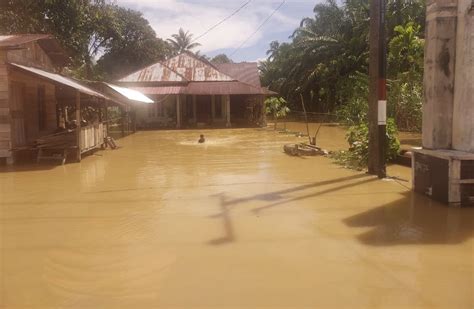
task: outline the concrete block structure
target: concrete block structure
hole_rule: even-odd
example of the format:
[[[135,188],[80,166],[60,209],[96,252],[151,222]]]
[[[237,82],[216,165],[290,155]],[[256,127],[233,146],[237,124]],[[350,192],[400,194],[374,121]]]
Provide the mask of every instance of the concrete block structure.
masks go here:
[[[416,151],[413,158],[414,178],[415,190],[429,195],[438,200],[456,205],[465,205],[472,204],[474,200],[474,83],[474,3],[470,0],[428,0],[427,8],[424,83],[425,91],[423,106],[423,149]]]

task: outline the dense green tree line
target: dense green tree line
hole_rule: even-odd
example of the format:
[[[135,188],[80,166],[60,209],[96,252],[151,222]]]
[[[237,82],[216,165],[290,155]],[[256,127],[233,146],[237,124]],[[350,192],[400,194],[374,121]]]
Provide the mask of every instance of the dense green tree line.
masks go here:
[[[71,1],[55,0],[0,0],[0,34],[31,33],[48,33],[56,36],[72,57],[73,62],[71,66],[72,72],[79,77],[101,79],[113,79],[134,70],[165,58],[172,53],[172,47],[163,40],[159,39],[147,20],[143,18],[141,13],[133,10],[122,8],[107,0],[75,0]]]
[[[333,0],[314,6],[314,17],[303,19],[288,43],[272,42],[267,53],[268,59],[260,64],[262,83],[286,98],[292,110],[300,110],[300,95],[303,95],[308,108],[311,112],[336,112],[345,122],[356,123],[366,120],[368,91],[369,25],[369,0],[346,0],[342,5]],[[425,5],[423,0],[388,0],[386,18],[388,52],[389,116],[395,117],[397,124],[403,129],[417,130],[421,124],[421,111],[423,56],[423,33]]]

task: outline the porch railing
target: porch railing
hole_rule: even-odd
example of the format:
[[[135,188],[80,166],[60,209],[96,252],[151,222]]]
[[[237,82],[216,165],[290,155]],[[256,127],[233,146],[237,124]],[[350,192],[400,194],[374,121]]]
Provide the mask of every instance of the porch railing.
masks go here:
[[[108,135],[106,131],[108,129],[104,123],[95,124],[86,126],[81,128],[81,132],[80,147],[81,153],[82,153],[101,147],[104,142],[104,138]]]

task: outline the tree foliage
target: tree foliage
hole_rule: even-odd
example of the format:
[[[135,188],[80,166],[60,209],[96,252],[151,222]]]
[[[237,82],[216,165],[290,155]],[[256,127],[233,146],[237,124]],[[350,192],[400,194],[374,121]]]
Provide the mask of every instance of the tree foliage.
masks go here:
[[[156,38],[156,34],[148,23],[139,12],[122,8],[108,0],[73,0],[69,1],[57,0],[1,0],[0,5],[0,33],[5,34],[28,33],[44,33],[53,34],[71,55],[73,60],[72,67],[73,73],[78,76],[87,78],[114,77],[127,71],[132,71],[152,62],[162,59],[170,54],[170,48],[163,40]],[[97,59],[100,65],[96,65]]]
[[[350,127],[346,136],[349,146],[349,150],[336,152],[332,154],[337,163],[346,167],[360,170],[367,167],[369,158],[369,130],[368,125],[364,122]],[[397,137],[397,128],[394,119],[390,118],[387,120],[386,142],[384,151],[386,163],[396,158],[400,150],[400,143]]]
[[[233,59],[232,61],[226,54],[218,54],[209,61],[214,64],[218,64],[233,63]]]
[[[181,28],[180,28],[177,34],[173,34],[171,39],[170,37],[167,41],[171,44],[173,50],[178,54],[184,52],[192,52],[192,50],[200,46],[201,46],[201,44],[193,41],[193,34],[189,33],[189,31],[185,31]]]
[[[318,4],[313,8],[314,16],[302,20],[299,28],[294,31],[290,41],[282,43],[275,41],[271,43],[267,52],[268,59],[260,63],[262,84],[279,93],[286,98],[291,108],[298,109],[299,96],[303,95],[309,111],[316,112],[336,112],[351,124],[366,120],[368,94],[367,85],[369,49],[368,39],[369,35],[369,0],[347,0],[342,3],[332,0],[328,0],[324,3]],[[387,6],[387,43],[389,43],[389,56],[388,79],[400,81],[395,84],[389,83],[389,94],[390,116],[395,117],[397,124],[407,127],[404,118],[421,104],[418,94],[421,86],[420,76],[423,70],[423,41],[421,37],[424,23],[424,0],[389,0]],[[415,128],[414,119],[408,119],[408,127]],[[411,89],[416,94],[409,96]],[[410,104],[410,108],[402,106]],[[396,96],[400,100],[393,100]]]

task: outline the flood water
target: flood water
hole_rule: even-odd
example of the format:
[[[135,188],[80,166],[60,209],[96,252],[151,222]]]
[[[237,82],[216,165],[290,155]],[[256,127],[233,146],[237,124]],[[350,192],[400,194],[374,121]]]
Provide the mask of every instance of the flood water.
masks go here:
[[[120,149],[102,151],[87,157],[81,162],[60,166],[36,165],[0,169],[0,308],[386,308],[474,308],[474,208],[448,208],[409,191],[410,182],[401,181],[382,181],[359,172],[343,169],[323,157],[289,157],[282,152],[282,144],[306,140],[267,129],[228,129],[230,130],[146,131],[119,140]],[[323,127],[317,143],[327,149],[342,147],[344,132],[338,127]],[[388,172],[408,181],[411,176],[409,168],[391,167]],[[206,144],[196,144],[201,133],[206,136]]]

